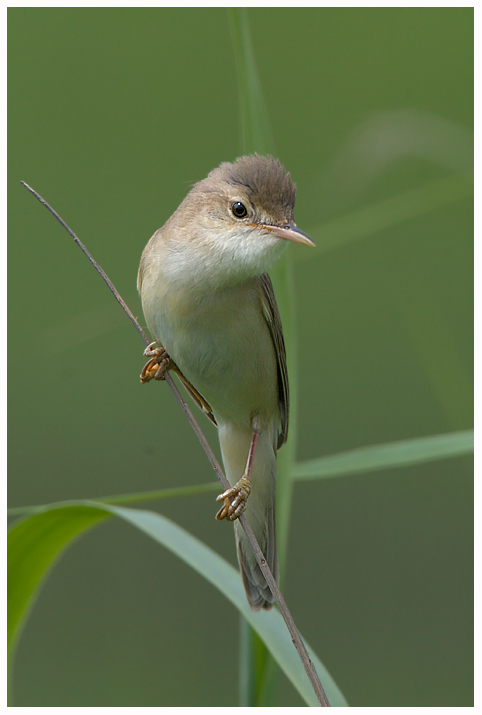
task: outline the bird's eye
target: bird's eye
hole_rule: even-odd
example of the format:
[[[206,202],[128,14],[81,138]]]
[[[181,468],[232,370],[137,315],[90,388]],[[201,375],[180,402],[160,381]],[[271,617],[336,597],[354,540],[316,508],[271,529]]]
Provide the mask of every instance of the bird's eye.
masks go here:
[[[233,203],[232,207],[232,212],[236,218],[244,218],[247,214],[247,210],[246,208],[240,201]]]

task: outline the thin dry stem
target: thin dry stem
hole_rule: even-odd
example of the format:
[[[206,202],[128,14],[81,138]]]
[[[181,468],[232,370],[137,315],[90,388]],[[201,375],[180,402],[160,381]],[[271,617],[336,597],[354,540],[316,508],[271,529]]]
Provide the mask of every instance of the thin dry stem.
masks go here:
[[[268,584],[287,627],[317,698],[321,707],[329,707],[330,705],[316,671],[297,628],[277,584],[260,548],[255,536],[245,517],[242,513],[239,519],[252,549],[258,564]],[[20,181],[59,222],[63,226],[100,274],[119,303],[127,314],[146,344],[151,342],[107,275],[70,228],[50,205],[34,190],[26,182]],[[210,462],[224,490],[229,489],[230,485],[191,411],[179,391],[168,372],[165,372],[165,379],[194,431]]]

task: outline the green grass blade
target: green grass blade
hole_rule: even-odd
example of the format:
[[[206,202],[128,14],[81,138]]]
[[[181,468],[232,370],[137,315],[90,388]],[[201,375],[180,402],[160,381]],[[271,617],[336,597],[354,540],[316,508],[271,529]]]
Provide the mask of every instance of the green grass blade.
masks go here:
[[[249,608],[239,572],[215,552],[183,529],[166,518],[154,513],[117,507],[107,507],[117,515],[125,519],[163,545],[184,561],[220,590],[233,604],[256,631],[307,704],[315,707],[320,706],[318,702],[281,616],[276,609],[255,613]],[[346,701],[326,669],[322,663],[305,642],[331,704],[335,706],[347,706]]]
[[[253,613],[248,606],[239,572],[215,552],[189,533],[165,517],[152,512],[86,502],[71,502],[44,508],[15,524],[9,532],[9,644],[14,643],[20,626],[29,610],[40,585],[57,558],[76,536],[96,523],[110,516],[114,515],[129,523],[171,551],[215,586],[231,601],[259,635],[306,703],[311,706],[318,706],[317,700],[282,619],[277,611]],[[345,706],[346,702],[330,675],[314,653],[308,649],[332,705]]]
[[[274,154],[274,142],[272,134],[266,105],[251,40],[247,8],[228,8],[238,79],[243,140],[243,149],[244,153]]]
[[[282,583],[285,566],[293,486],[292,475],[296,447],[297,389],[297,370],[296,359],[294,299],[292,275],[291,252],[288,247],[281,259],[271,268],[270,273],[283,325],[290,379],[290,436],[288,442],[278,455],[277,480],[277,532],[280,581]],[[243,140],[243,152],[276,155],[274,141],[249,29],[248,12],[246,8],[229,8],[229,15],[238,79]],[[244,674],[240,681],[245,684],[254,681],[257,699],[262,692],[264,705],[274,705],[276,694],[276,676],[270,678],[267,686],[263,674],[268,666],[266,651],[260,646],[248,656],[246,648],[243,653],[248,660],[240,666]],[[239,697],[244,703],[250,695],[247,691]],[[252,649],[258,644],[254,635],[250,640]],[[255,668],[250,677],[245,677],[248,667]]]
[[[278,455],[277,492],[277,517],[278,553],[281,579],[284,571],[292,496],[292,482],[291,475],[295,457],[297,424],[297,372],[294,297],[294,290],[292,274],[292,247],[287,247],[281,259],[276,262],[270,270],[276,298],[282,321],[287,354],[290,384],[290,417],[289,440]],[[247,9],[243,8],[230,8],[229,13],[238,78],[243,134],[243,151],[247,153],[276,154],[269,119],[250,34]],[[301,253],[305,251],[297,247]]]
[[[219,493],[220,489],[219,481],[199,485],[195,485],[132,493],[114,495],[103,497],[91,497],[88,501],[92,501],[116,505],[129,504],[152,501],[161,501],[166,499],[197,495],[207,493],[215,492]],[[7,516],[19,516],[31,513],[46,505],[31,505],[33,506],[15,507],[7,510]]]
[[[110,516],[108,512],[84,505],[73,505],[67,509],[45,507],[39,510],[33,515],[15,523],[8,533],[8,593],[7,642],[9,658],[14,649],[15,643],[41,584],[48,572],[67,545],[78,535],[96,523]]]
[[[295,261],[312,260],[328,251],[367,237],[396,225],[447,205],[471,198],[474,190],[473,177],[466,174],[453,174],[447,177],[425,184],[363,208],[309,230],[309,234],[316,243],[316,249],[308,252],[296,251]]]
[[[435,460],[471,454],[474,450],[474,434],[472,430],[463,431],[360,448],[346,452],[306,461],[296,464],[294,468],[294,479],[301,480],[327,478],[349,475],[382,469],[412,465]]]
[[[251,627],[244,617],[240,616],[239,623],[240,642],[239,647],[239,707],[256,707],[256,668],[253,639],[254,633]]]

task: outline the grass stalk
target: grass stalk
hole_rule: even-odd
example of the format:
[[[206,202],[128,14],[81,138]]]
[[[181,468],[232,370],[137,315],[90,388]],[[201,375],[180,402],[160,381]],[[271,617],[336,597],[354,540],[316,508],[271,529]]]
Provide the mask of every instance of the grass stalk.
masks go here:
[[[271,269],[270,273],[282,321],[286,346],[290,385],[290,422],[288,442],[278,454],[276,512],[280,584],[284,577],[293,486],[292,475],[295,458],[296,440],[297,383],[296,378],[296,344],[291,253],[288,247],[283,256]],[[273,136],[251,39],[247,8],[229,8],[229,14],[238,79],[243,143],[243,152],[276,155]],[[256,692],[263,695],[263,705],[275,705],[277,676],[272,671],[278,669],[265,648],[264,653],[259,655],[263,665],[250,675],[256,682]],[[240,669],[244,672],[248,667],[248,662],[241,662],[244,657],[254,668],[255,657],[243,647],[241,651]],[[252,635],[250,648],[254,648],[254,633]],[[240,701],[246,700],[246,694],[241,694]]]
[[[284,621],[299,659],[312,688],[315,698],[320,705],[326,707],[330,705],[316,669],[291,615],[277,583],[260,548],[253,531],[244,514],[241,514],[238,518],[260,569],[272,593],[281,615]],[[105,272],[70,228],[59,215],[37,192],[22,181],[22,183],[61,224],[80,248],[101,276],[134,325],[147,346],[151,342]],[[164,378],[175,398],[196,435],[204,451],[224,490],[228,489],[230,485],[194,416],[180,393],[169,372],[166,372]]]

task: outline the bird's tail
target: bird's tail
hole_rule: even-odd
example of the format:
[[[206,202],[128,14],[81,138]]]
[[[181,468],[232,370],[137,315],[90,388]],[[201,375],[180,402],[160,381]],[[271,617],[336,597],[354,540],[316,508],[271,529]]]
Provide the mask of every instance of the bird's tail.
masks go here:
[[[278,568],[275,517],[276,465],[275,436],[269,430],[263,430],[260,434],[253,461],[251,475],[251,491],[244,514],[252,529],[268,564],[276,580],[278,580]],[[268,585],[260,569],[240,524],[236,520],[234,524],[239,565],[249,604],[253,610],[270,609],[274,600]],[[242,430],[231,425],[227,427],[220,425],[219,436],[227,478],[232,486],[243,476],[252,436],[250,431]]]

